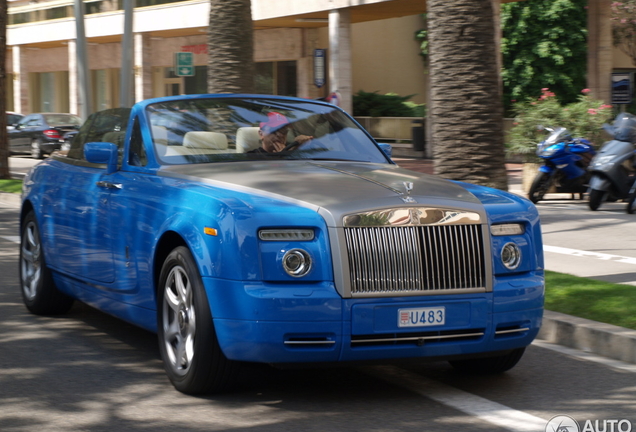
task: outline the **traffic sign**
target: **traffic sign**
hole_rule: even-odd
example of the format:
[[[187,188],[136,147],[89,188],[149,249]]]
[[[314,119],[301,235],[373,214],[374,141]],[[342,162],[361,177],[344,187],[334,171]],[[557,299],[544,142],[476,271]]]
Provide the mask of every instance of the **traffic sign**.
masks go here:
[[[178,76],[194,76],[195,72],[193,54],[192,52],[175,52],[175,74]]]
[[[616,72],[612,74],[612,81],[611,104],[630,104],[632,101],[633,84],[632,79],[632,74],[628,72]]]
[[[318,88],[322,87],[325,83],[325,67],[326,49],[314,49],[314,83]]]

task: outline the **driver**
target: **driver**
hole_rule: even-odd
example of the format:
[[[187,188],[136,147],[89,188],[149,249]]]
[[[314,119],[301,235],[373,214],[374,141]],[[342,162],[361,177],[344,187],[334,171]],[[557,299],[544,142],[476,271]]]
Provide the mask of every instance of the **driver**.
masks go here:
[[[301,135],[296,136],[293,142],[287,145],[287,137],[290,123],[285,116],[277,112],[270,112],[268,115],[268,121],[260,123],[259,134],[262,146],[247,153],[276,153],[285,150],[289,150],[296,146],[301,145],[313,139],[313,136]]]

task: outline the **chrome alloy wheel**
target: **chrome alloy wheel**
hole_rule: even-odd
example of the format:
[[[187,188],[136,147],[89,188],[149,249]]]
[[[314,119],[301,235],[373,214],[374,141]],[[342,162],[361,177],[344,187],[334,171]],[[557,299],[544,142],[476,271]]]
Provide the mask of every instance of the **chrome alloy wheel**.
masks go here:
[[[30,301],[34,300],[37,294],[37,290],[41,278],[42,272],[41,244],[40,243],[38,229],[35,221],[31,220],[28,223],[23,232],[23,236],[21,244],[21,260],[20,258],[22,288],[26,298]]]
[[[193,299],[193,293],[189,278],[184,268],[180,266],[175,266],[170,271],[164,287],[164,298],[162,310],[163,318],[163,341],[170,364],[175,374],[182,376],[186,374],[192,364],[194,353],[194,344],[196,333],[196,317]]]

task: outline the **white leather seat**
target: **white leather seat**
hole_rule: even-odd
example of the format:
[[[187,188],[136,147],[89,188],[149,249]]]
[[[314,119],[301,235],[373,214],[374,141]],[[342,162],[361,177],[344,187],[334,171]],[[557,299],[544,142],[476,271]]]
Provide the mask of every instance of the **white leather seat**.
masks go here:
[[[255,149],[261,146],[260,138],[258,133],[259,129],[258,127],[242,127],[237,130],[236,141],[236,153],[245,153]]]
[[[183,146],[190,149],[196,149],[205,150],[205,153],[227,152],[228,144],[227,136],[224,134],[219,132],[197,131],[186,132],[184,137]]]

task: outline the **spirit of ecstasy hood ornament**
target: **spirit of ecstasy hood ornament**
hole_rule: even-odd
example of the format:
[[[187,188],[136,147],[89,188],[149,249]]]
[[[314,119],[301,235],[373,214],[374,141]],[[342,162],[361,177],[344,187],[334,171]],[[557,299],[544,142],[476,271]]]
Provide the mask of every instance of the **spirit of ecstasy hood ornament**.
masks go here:
[[[402,194],[401,199],[406,203],[416,203],[416,200],[411,197],[410,194],[413,189],[413,182],[408,182],[404,181],[403,184],[405,188],[405,193]]]

